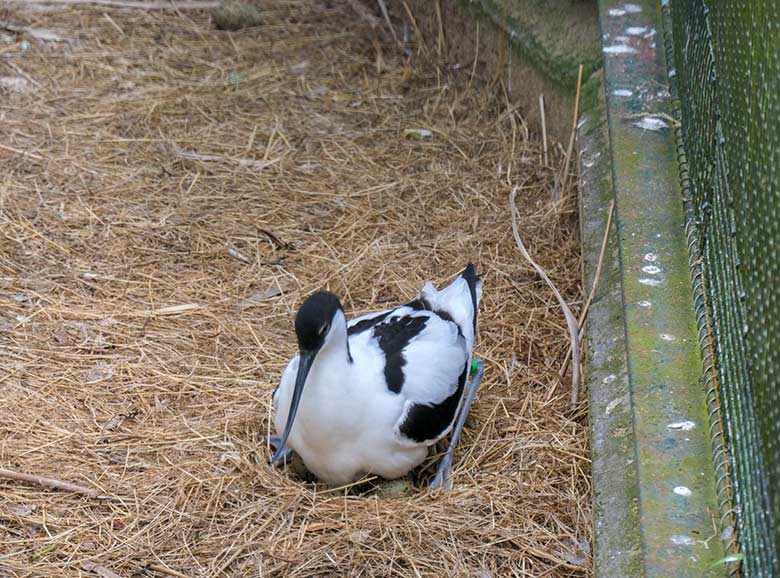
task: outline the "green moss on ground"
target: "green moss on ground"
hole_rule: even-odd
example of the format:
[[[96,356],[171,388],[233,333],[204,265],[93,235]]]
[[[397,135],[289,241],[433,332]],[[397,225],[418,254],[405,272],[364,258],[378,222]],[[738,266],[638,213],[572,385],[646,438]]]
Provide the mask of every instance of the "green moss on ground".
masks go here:
[[[213,9],[211,13],[216,28],[222,30],[237,30],[248,27],[255,26],[261,23],[261,16],[259,11],[254,5],[238,0],[226,0],[222,6]]]

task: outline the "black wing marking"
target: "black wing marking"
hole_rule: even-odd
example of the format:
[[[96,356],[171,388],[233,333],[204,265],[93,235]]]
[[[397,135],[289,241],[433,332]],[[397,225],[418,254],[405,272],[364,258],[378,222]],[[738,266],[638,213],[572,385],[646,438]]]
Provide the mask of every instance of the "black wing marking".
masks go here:
[[[374,326],[373,335],[385,356],[385,364],[384,373],[388,389],[394,393],[400,393],[404,382],[403,368],[406,363],[403,353],[404,349],[412,339],[423,331],[428,320],[427,316],[400,316],[398,317],[391,317]]]
[[[419,312],[420,310],[430,311],[444,320],[452,323],[456,326],[458,333],[462,335],[461,328],[447,311],[434,309],[426,299],[422,297],[419,297],[405,305]]]
[[[393,312],[390,311],[362,320],[348,327],[348,336],[355,335],[373,327],[384,320],[384,319]]]
[[[424,297],[419,297],[406,304],[406,306],[418,311],[423,310],[431,311],[432,309],[430,304]]]
[[[458,384],[455,392],[438,404],[425,404],[415,403],[409,409],[403,422],[399,428],[400,433],[406,437],[419,443],[436,439],[452,424],[463,393],[468,372],[468,361],[458,379]]]

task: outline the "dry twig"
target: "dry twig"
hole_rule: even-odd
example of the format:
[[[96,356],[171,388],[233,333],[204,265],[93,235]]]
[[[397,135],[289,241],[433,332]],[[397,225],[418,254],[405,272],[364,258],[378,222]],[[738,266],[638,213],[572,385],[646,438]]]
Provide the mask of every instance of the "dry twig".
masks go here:
[[[84,561],[86,562],[82,562],[81,566],[84,571],[91,572],[95,574],[101,578],[123,578],[111,570],[103,566],[101,566],[89,561]]]
[[[100,493],[96,490],[52,478],[21,473],[6,469],[0,467],[0,479],[4,479],[34,484],[42,487],[76,493],[95,499],[112,499],[111,497]]]
[[[158,564],[152,564],[147,567],[150,571],[171,576],[175,578],[192,578],[188,575]]]
[[[579,359],[579,349],[578,326],[577,320],[566,302],[555,285],[550,279],[545,270],[536,263],[528,252],[519,234],[517,223],[517,210],[515,200],[518,187],[514,187],[510,194],[510,203],[513,234],[518,248],[523,256],[534,268],[554,293],[564,314],[568,329],[574,359]],[[572,385],[571,402],[572,410],[578,403],[580,369],[578,363],[572,364]]]
[[[583,65],[579,64],[578,77],[571,133],[561,174],[559,180],[560,188],[554,188],[553,202],[556,203],[565,196],[568,184],[569,176],[569,167],[573,152],[577,129],[577,125],[579,118],[579,109],[583,70]]]
[[[584,334],[584,325],[585,321],[599,284],[603,263],[611,229],[611,225],[614,212],[614,198],[610,203],[608,210],[607,220],[601,245],[596,270],[591,288],[580,315],[578,322],[579,330],[578,339],[581,345]],[[564,362],[559,372],[559,376],[563,377],[568,366],[572,351],[570,346],[565,357]]]
[[[543,141],[543,161],[545,166],[549,166],[548,149],[548,142],[546,126],[546,119],[544,101],[544,95],[540,94],[539,98],[539,102],[541,122],[542,133]]]
[[[396,44],[400,44],[397,34],[390,18],[388,10],[384,0],[376,0],[379,6],[388,28],[389,29]]]
[[[440,0],[435,0],[435,9],[437,21],[437,54],[440,59],[443,55],[444,47],[444,34],[443,19],[441,9]]]

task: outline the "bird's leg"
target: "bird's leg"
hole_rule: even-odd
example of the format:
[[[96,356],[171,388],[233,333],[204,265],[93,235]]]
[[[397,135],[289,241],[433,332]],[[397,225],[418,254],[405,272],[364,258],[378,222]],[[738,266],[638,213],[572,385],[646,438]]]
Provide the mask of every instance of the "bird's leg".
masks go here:
[[[442,487],[448,490],[453,486],[450,478],[453,454],[455,448],[458,442],[460,434],[463,428],[471,406],[482,379],[483,373],[483,362],[475,359],[476,371],[471,378],[463,405],[451,437],[450,444],[445,454],[442,458],[437,469],[436,475],[430,485],[431,488],[435,488]]]
[[[293,450],[289,448],[285,448],[283,453],[273,462],[269,462],[270,465],[278,467],[290,462],[293,456]],[[281,437],[274,435],[268,435],[270,436],[265,436],[266,441],[276,452],[281,444]]]

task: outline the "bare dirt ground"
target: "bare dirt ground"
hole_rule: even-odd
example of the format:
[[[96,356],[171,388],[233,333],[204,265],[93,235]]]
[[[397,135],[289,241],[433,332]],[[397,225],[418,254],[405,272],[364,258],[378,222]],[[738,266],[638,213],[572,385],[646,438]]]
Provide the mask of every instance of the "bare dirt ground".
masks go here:
[[[548,201],[562,155],[554,149],[549,167],[506,92],[479,63],[440,63],[431,38],[405,56],[397,46],[381,42],[345,3],[310,0],[268,0],[261,3],[262,25],[230,33],[214,30],[208,11],[10,4],[0,10],[0,345],[0,469],[68,481],[105,496],[101,498],[0,478],[0,577],[265,576],[588,577],[591,513],[586,408],[569,411],[569,380],[557,374],[567,347],[565,327],[557,302],[514,247],[507,198],[512,186],[519,186],[520,229],[527,246],[571,303],[581,300],[575,201],[553,210]],[[485,360],[486,376],[456,458],[453,492],[417,490],[410,495],[363,494],[309,483],[266,467],[267,450],[257,439],[269,430],[270,395],[295,345],[291,317],[304,296],[323,286],[339,294],[351,316],[413,298],[426,278],[444,284],[471,259],[484,275],[485,289],[476,354]],[[405,136],[405,129],[427,129],[431,136]]]

